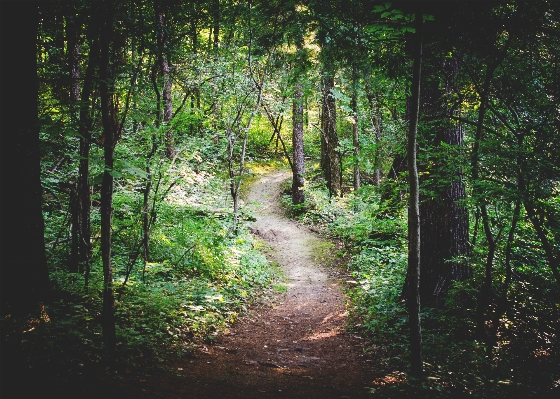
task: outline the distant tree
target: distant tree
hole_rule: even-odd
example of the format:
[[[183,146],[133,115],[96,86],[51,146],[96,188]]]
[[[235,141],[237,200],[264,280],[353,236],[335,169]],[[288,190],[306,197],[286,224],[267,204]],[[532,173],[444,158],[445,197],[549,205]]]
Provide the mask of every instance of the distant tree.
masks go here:
[[[293,176],[292,191],[292,202],[296,205],[305,202],[304,183],[304,167],[305,163],[304,154],[304,144],[303,135],[304,131],[303,127],[304,123],[303,118],[303,92],[301,83],[297,83],[294,89],[293,101],[292,124],[293,171],[292,172]]]
[[[337,49],[335,41],[337,34],[337,22],[331,17],[341,10],[339,1],[329,1],[325,2],[312,2],[314,16],[318,22],[317,35],[317,41],[321,49],[320,57],[321,79],[321,99],[320,120],[321,142],[321,168],[330,196],[341,196],[342,180],[341,159],[339,149],[339,142],[337,130],[337,110],[334,90],[335,84],[335,76],[338,68],[337,57]]]
[[[334,71],[326,65],[324,65],[323,74],[321,81],[321,126],[322,148],[321,152],[322,156],[321,163],[328,190],[331,196],[340,196],[341,192],[341,164],[339,150],[339,144],[336,125],[337,117],[336,100],[333,93],[334,85]],[[324,63],[330,63],[326,59]]]
[[[161,94],[158,85],[154,78],[154,88],[156,92],[158,100],[157,106],[158,108],[158,120],[160,117],[160,98],[163,97],[163,111],[161,119],[166,129],[166,155],[170,160],[175,156],[175,149],[173,133],[170,126],[168,125],[172,117],[172,104],[171,89],[172,89],[169,65],[168,36],[168,28],[166,25],[165,3],[161,0],[154,0],[155,18],[156,22],[155,26],[156,30],[157,46],[157,59],[154,71],[158,70],[163,82],[163,87]]]

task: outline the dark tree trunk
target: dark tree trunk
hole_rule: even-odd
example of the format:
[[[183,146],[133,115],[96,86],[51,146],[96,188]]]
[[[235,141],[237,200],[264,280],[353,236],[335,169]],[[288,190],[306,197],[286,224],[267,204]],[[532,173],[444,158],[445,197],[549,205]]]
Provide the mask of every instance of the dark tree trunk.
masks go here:
[[[169,74],[169,62],[167,52],[167,38],[166,27],[164,17],[163,5],[161,0],[156,0],[155,6],[156,12],[157,35],[158,55],[158,67],[160,71],[163,82],[162,96],[163,98],[163,109],[162,122],[166,129],[166,154],[169,159],[172,159],[175,155],[174,135],[171,129],[168,125],[171,120],[172,116],[171,80]]]
[[[80,218],[81,214],[78,191],[78,184],[71,184],[69,203],[71,219],[71,247],[67,267],[69,272],[74,273],[79,272],[79,252],[80,244],[79,240],[80,222]]]
[[[44,2],[44,12],[42,14],[42,25],[48,31],[51,38],[48,51],[48,60],[51,67],[55,70],[54,79],[50,82],[51,84],[53,95],[61,104],[68,104],[69,96],[68,97],[69,79],[64,74],[66,64],[66,60],[64,55],[65,51],[65,39],[64,18],[61,6],[55,2]],[[48,11],[49,6],[52,8]]]
[[[407,302],[409,313],[411,359],[411,376],[420,377],[423,372],[422,340],[420,310],[421,299],[420,290],[421,261],[423,254],[421,247],[421,239],[419,197],[419,183],[416,159],[417,155],[417,141],[418,121],[420,105],[421,74],[422,64],[422,12],[416,12],[416,33],[414,37],[414,51],[413,76],[410,101],[411,111],[408,135],[408,152],[409,186],[410,192],[408,218],[408,232],[409,236],[408,251],[408,287]]]
[[[454,159],[441,159],[443,152],[438,155],[436,150],[436,156],[429,154],[431,165],[428,177],[423,180],[431,194],[421,194],[421,203],[420,207],[422,238],[421,251],[423,255],[421,261],[422,282],[420,288],[421,300],[424,305],[440,306],[444,296],[454,282],[466,279],[472,276],[472,271],[465,259],[469,253],[468,232],[468,211],[461,203],[466,197],[462,171],[460,165],[454,168],[448,167],[458,161]],[[424,121],[423,139],[427,146],[439,148],[443,145],[454,146],[462,146],[463,134],[461,126],[448,120],[452,111],[445,98],[452,93],[454,81],[459,62],[454,58],[442,60],[433,54],[430,58],[432,64],[430,69],[435,71],[444,69],[443,85],[435,72],[430,79],[424,75],[422,84],[423,90],[421,101],[421,117]]]
[[[155,217],[155,208],[150,213],[150,207],[149,203],[153,180],[153,174],[150,165],[151,161],[157,150],[157,143],[155,134],[152,134],[152,147],[150,152],[147,156],[146,176],[143,200],[143,241],[142,239],[144,265],[143,272],[143,280],[145,273],[146,266],[149,259],[149,249],[150,235],[151,221],[152,217]]]
[[[463,280],[472,276],[472,272],[464,257],[469,254],[468,239],[468,214],[466,208],[458,202],[466,197],[465,189],[459,174],[456,180],[450,182],[446,190],[439,193],[439,199],[424,198],[420,207],[421,211],[422,247],[422,282],[421,289],[422,303],[438,306],[442,304],[443,297],[451,286],[453,282]]]
[[[79,71],[79,67],[78,60],[79,54],[78,33],[74,14],[65,15],[66,25],[67,51],[67,63],[70,83],[69,90],[70,103],[73,110],[71,114],[75,115],[77,102],[80,98]],[[72,184],[70,203],[72,219],[72,231],[71,252],[68,267],[69,272],[79,272],[79,266],[80,238],[81,214],[81,205],[79,193],[79,184]],[[73,6],[70,4],[70,11],[73,12]]]
[[[12,2],[2,4],[1,23],[1,46],[3,54],[17,54],[17,62],[2,62],[1,87],[2,108],[1,129],[1,177],[0,181],[2,194],[1,203],[1,235],[2,239],[0,257],[0,314],[25,315],[30,311],[39,310],[43,302],[47,300],[49,281],[47,261],[44,240],[44,222],[42,212],[42,198],[38,114],[37,39],[39,2]],[[11,20],[16,16],[24,16],[17,19],[17,40],[14,39],[14,25]]]
[[[117,108],[113,98],[114,74],[114,67],[111,53],[115,50],[112,46],[114,11],[112,1],[107,1],[104,8],[105,22],[101,34],[100,81],[100,93],[103,129],[103,143],[105,170],[103,176],[101,191],[101,247],[104,277],[103,302],[103,317],[102,326],[104,343],[110,352],[114,351],[116,343],[115,308],[113,275],[111,257],[111,231],[112,225],[113,183],[114,152],[119,133]]]
[[[220,21],[220,1],[218,0],[212,0],[212,6],[213,28],[213,48],[216,49],[219,47]]]
[[[332,92],[334,85],[334,75],[330,72],[325,72],[322,81],[322,108],[321,121],[323,156],[322,166],[325,179],[327,183],[327,187],[331,196],[341,196],[341,165],[338,150],[338,139],[336,125],[336,102]]]
[[[351,107],[354,118],[352,122],[353,138],[353,151],[354,159],[353,182],[353,187],[354,191],[359,190],[361,183],[359,161],[360,148],[359,141],[359,123],[358,110],[357,95],[358,97],[356,86],[358,77],[354,71],[354,79],[351,102]]]
[[[293,156],[293,169],[292,200],[293,204],[300,204],[305,201],[304,186],[304,165],[303,118],[303,94],[301,84],[297,84],[293,100],[293,132],[292,136]]]
[[[220,43],[219,39],[220,29],[220,0],[212,0],[213,35],[213,45],[214,61],[217,61],[218,57],[218,51]],[[213,95],[212,96],[213,100],[212,105],[212,122],[213,138],[216,143],[219,139],[218,127],[219,113],[219,107],[218,96],[215,87],[212,90]]]
[[[380,101],[379,97],[374,95],[371,91],[370,85],[366,85],[367,97],[370,108],[371,116],[371,120],[372,126],[375,131],[376,144],[379,146],[383,135],[382,128],[382,121],[380,109]],[[376,149],[375,154],[375,165],[378,166],[374,173],[373,180],[374,185],[379,186],[381,183],[381,168],[379,167],[381,164],[380,153],[379,149]],[[393,171],[394,165],[391,170]]]
[[[79,70],[79,55],[80,49],[78,41],[79,32],[78,31],[78,27],[76,23],[76,16],[73,14],[65,16],[66,22],[67,53],[68,70],[70,81],[69,94],[71,103],[73,104],[80,99]],[[73,11],[73,6],[70,6],[70,10]]]
[[[92,18],[87,32],[89,48],[88,62],[82,88],[80,107],[79,126],[80,144],[79,153],[80,157],[79,166],[78,189],[78,205],[81,213],[80,218],[80,265],[85,265],[85,285],[87,290],[89,283],[91,249],[91,224],[90,220],[91,210],[91,196],[89,170],[89,158],[92,138],[91,135],[93,115],[93,104],[92,95],[95,77],[95,73],[99,60],[99,32],[100,16],[96,14],[97,8],[93,7],[92,14]]]

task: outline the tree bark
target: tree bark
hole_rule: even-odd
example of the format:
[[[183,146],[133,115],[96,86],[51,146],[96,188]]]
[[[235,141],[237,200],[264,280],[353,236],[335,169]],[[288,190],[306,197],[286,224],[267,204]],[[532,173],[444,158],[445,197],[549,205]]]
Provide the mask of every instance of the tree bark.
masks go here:
[[[380,103],[379,96],[375,96],[371,91],[371,89],[367,83],[366,86],[366,94],[370,108],[372,126],[375,131],[375,136],[377,147],[375,154],[375,165],[378,166],[374,173],[373,180],[374,185],[379,186],[381,183],[381,169],[379,166],[381,163],[379,147],[383,135],[382,128],[382,121],[380,109]],[[393,172],[394,165],[391,171]]]
[[[408,247],[408,289],[407,302],[409,313],[411,364],[411,376],[420,377],[423,373],[421,320],[420,315],[420,302],[421,248],[420,212],[419,205],[419,183],[416,159],[417,147],[416,141],[418,128],[418,120],[420,105],[421,73],[422,65],[422,12],[416,12],[416,32],[414,36],[414,55],[412,89],[410,101],[411,113],[408,135],[408,164],[410,196],[409,200],[408,223],[409,240]]]
[[[13,2],[2,4],[0,28],[2,54],[17,54],[17,62],[3,62],[1,78],[2,117],[1,122],[1,175],[0,182],[2,191],[1,214],[2,249],[0,253],[0,313],[4,315],[25,316],[28,312],[40,310],[44,301],[48,300],[49,278],[44,239],[44,222],[42,212],[42,191],[40,175],[40,148],[38,116],[37,38],[39,15],[38,10],[39,2]],[[11,20],[16,16],[26,16],[17,20],[17,40],[14,39],[13,23]]]
[[[160,71],[163,82],[162,96],[163,100],[163,109],[162,122],[166,130],[165,136],[166,138],[166,155],[169,159],[173,159],[175,155],[174,135],[171,129],[168,125],[172,117],[172,100],[171,93],[172,89],[171,84],[168,55],[166,54],[167,46],[167,37],[163,6],[161,0],[156,0],[155,6],[157,30],[158,60],[158,67]]]
[[[323,171],[329,193],[332,196],[341,196],[341,167],[340,158],[338,150],[338,139],[336,125],[336,102],[332,92],[334,85],[334,73],[325,71],[322,80],[322,103],[321,126],[323,142],[323,154],[324,158],[322,163]]]
[[[212,0],[212,6],[213,28],[213,47],[216,51],[218,49],[220,41],[219,42],[220,26],[220,1],[218,0]]]
[[[353,187],[354,191],[359,190],[361,183],[359,161],[360,148],[359,141],[359,123],[358,110],[357,97],[358,95],[356,87],[358,77],[354,70],[353,79],[354,79],[353,86],[351,102],[351,107],[353,115],[352,127],[353,135],[353,154],[354,158],[353,183]]]
[[[472,271],[465,258],[469,254],[468,231],[468,212],[462,202],[466,197],[463,175],[460,165],[449,171],[448,165],[457,161],[453,159],[447,160],[441,159],[441,153],[435,157],[429,153],[431,166],[425,181],[427,185],[437,183],[421,195],[421,203],[420,208],[422,236],[421,251],[423,255],[421,260],[422,280],[420,291],[422,303],[426,305],[439,306],[443,304],[443,298],[454,282],[472,277]],[[445,99],[452,93],[455,76],[458,68],[458,61],[453,57],[442,61],[438,56],[431,56],[431,70],[441,70],[443,65],[444,78],[442,91],[440,78],[432,74],[432,79],[423,78],[423,94],[421,100],[421,116],[429,126],[423,133],[424,142],[429,146],[439,147],[446,145],[458,147],[462,145],[463,135],[462,127],[450,121],[448,116],[453,112]]]
[[[116,343],[115,308],[113,274],[111,258],[111,249],[112,243],[111,239],[112,217],[113,191],[114,180],[112,175],[114,166],[114,152],[119,133],[117,109],[112,93],[115,79],[111,57],[111,51],[116,50],[112,47],[114,8],[114,4],[109,0],[102,5],[105,16],[105,22],[101,34],[100,81],[100,93],[104,141],[103,146],[105,170],[103,176],[101,191],[101,247],[104,277],[103,298],[103,314],[102,327],[104,344],[110,352],[114,351]]]
[[[67,64],[70,84],[69,91],[70,102],[72,109],[72,114],[76,115],[76,107],[77,103],[80,98],[79,71],[79,66],[78,61],[79,53],[78,32],[75,20],[74,6],[70,4],[70,13],[65,16],[66,24],[67,54]],[[71,252],[68,267],[69,272],[79,272],[80,242],[81,214],[81,205],[79,191],[79,184],[73,184],[71,190],[70,203],[72,218],[72,231]]]
[[[300,82],[296,87],[293,100],[293,132],[292,137],[293,159],[293,168],[292,201],[294,205],[300,204],[305,201],[304,186],[304,165],[303,116],[303,91]]]
[[[76,23],[76,18],[73,5],[70,5],[70,9],[73,13],[65,16],[66,24],[67,52],[67,57],[68,71],[70,79],[70,83],[69,94],[71,103],[73,104],[80,99],[79,70],[79,58],[80,48],[78,40],[79,34],[78,27]]]
[[[94,113],[92,95],[95,84],[96,72],[100,61],[99,56],[100,48],[99,39],[101,19],[100,10],[96,5],[91,5],[91,19],[86,32],[89,51],[86,71],[83,81],[79,105],[79,120],[78,124],[79,142],[79,158],[77,192],[77,209],[80,213],[78,218],[79,226],[79,272],[85,266],[84,274],[86,291],[89,285],[91,248],[91,224],[90,220],[91,210],[91,191],[89,171],[89,160],[92,138],[91,133]]]

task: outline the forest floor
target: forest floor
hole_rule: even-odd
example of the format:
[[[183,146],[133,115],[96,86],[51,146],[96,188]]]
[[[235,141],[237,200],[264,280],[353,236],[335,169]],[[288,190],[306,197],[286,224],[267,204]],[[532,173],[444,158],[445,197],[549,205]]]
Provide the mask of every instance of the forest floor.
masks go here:
[[[262,303],[233,325],[215,344],[201,347],[188,359],[174,367],[180,375],[179,384],[169,388],[168,394],[158,392],[163,397],[178,396],[192,398],[353,398],[372,397],[369,387],[375,377],[373,361],[363,350],[364,340],[360,337],[346,332],[348,313],[340,279],[335,277],[341,273],[332,262],[321,262],[320,249],[325,242],[315,233],[285,216],[279,206],[282,182],[291,176],[285,172],[274,172],[261,177],[253,185],[245,200],[254,207],[255,224],[251,231],[268,244],[270,258],[277,262],[287,276],[285,293],[278,294],[272,303]],[[162,386],[158,383],[146,382],[146,390]]]
[[[52,391],[56,397],[109,398],[370,398],[377,387],[393,382],[394,376],[387,376],[376,367],[375,351],[364,351],[371,346],[363,338],[346,330],[348,315],[343,288],[346,279],[343,265],[336,265],[332,244],[304,226],[286,217],[280,206],[281,184],[291,176],[288,172],[277,171],[260,176],[252,186],[245,199],[246,205],[252,207],[255,220],[252,230],[264,243],[270,259],[278,264],[286,275],[285,290],[258,302],[226,331],[211,343],[197,347],[192,353],[172,360],[160,358],[161,364],[148,368],[145,373],[97,371],[85,372],[76,380],[36,378],[33,391],[37,393]],[[33,377],[21,383],[17,397],[25,397]]]
[[[373,355],[364,353],[364,338],[346,332],[348,315],[342,287],[341,272],[333,262],[321,258],[320,253],[325,241],[304,226],[286,217],[280,207],[281,183],[290,177],[289,173],[276,171],[263,176],[254,183],[245,200],[254,207],[255,223],[251,231],[267,244],[269,257],[282,268],[286,276],[286,292],[277,294],[273,301],[256,305],[211,345],[200,346],[190,357],[168,366],[176,373],[172,382],[163,374],[153,375],[130,387],[125,380],[120,385],[121,393],[135,391],[138,396],[154,397],[211,398],[372,398],[371,387],[376,376]]]

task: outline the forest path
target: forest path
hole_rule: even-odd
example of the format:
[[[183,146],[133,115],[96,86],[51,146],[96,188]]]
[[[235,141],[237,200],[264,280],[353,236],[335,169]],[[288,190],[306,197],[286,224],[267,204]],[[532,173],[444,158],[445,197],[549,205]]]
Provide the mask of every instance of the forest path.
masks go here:
[[[368,389],[374,377],[373,363],[363,351],[364,340],[345,331],[347,316],[344,296],[338,281],[329,275],[329,270],[314,260],[313,250],[324,241],[305,227],[285,217],[279,206],[281,183],[291,176],[287,171],[276,171],[263,176],[252,186],[246,201],[254,207],[255,224],[251,231],[271,246],[269,256],[276,260],[287,276],[287,292],[276,297],[272,304],[254,309],[240,320],[213,345],[205,346],[183,365],[178,367],[181,387],[174,386],[190,398],[352,398],[373,397]]]

